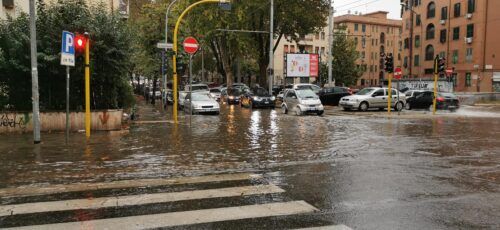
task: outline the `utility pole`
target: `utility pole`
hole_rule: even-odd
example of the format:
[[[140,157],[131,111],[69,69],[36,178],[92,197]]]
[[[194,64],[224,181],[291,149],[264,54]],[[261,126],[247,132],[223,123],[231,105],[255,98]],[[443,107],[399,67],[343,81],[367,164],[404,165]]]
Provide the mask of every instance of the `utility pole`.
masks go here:
[[[270,9],[270,33],[269,37],[270,41],[269,50],[269,94],[272,94],[272,90],[274,77],[274,50],[273,52],[274,46],[274,40],[273,42],[274,35],[273,37],[274,31],[274,0],[271,0]]]
[[[40,128],[39,105],[39,91],[38,80],[37,57],[36,32],[36,19],[35,0],[29,0],[30,24],[30,38],[31,60],[32,86],[32,96],[33,118],[33,125],[34,143],[38,145],[41,141],[40,134]]]
[[[333,79],[332,73],[333,69],[332,64],[332,51],[334,32],[334,13],[333,0],[330,0],[329,5],[329,18],[328,31],[329,35],[328,42],[327,60],[328,64],[328,84],[331,86]]]

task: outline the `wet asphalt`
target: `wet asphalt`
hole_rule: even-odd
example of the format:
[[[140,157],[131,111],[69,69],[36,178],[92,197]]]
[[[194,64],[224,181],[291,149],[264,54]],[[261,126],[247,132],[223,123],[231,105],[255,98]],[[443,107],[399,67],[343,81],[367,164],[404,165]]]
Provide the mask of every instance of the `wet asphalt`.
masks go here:
[[[148,178],[163,178],[246,172],[263,174],[263,179],[201,184],[99,190],[24,197],[0,197],[1,205],[56,200],[191,190],[257,184],[274,184],[285,190],[283,194],[260,195],[160,204],[142,205],[133,209],[120,207],[89,210],[70,211],[0,217],[0,228],[136,215],[296,200],[304,200],[321,211],[291,216],[269,217],[180,226],[174,229],[288,229],[342,224],[354,229],[500,229],[500,119],[496,110],[480,111],[473,107],[460,110],[455,114],[441,112],[432,119],[427,111],[404,112],[401,119],[394,114],[388,117],[385,112],[346,113],[331,107],[324,116],[298,116],[280,114],[280,110],[250,109],[224,105],[219,116],[193,116],[181,115],[178,127],[166,122],[130,124],[130,130],[114,132],[95,132],[88,142],[81,133],[73,133],[68,144],[64,144],[64,133],[44,133],[42,145],[32,146],[30,134],[0,135],[0,188],[27,186],[41,187],[56,184],[86,183]],[[169,115],[143,104],[139,108],[139,121],[156,121],[172,119]]]

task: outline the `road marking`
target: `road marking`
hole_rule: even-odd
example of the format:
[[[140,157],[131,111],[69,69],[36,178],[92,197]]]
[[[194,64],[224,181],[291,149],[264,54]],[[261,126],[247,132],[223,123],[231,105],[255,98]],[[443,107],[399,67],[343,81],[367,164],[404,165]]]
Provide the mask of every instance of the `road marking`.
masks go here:
[[[83,229],[117,229],[121,230],[136,229],[144,229],[176,226],[206,223],[221,221],[225,221],[274,216],[291,215],[316,211],[317,209],[304,201],[290,201],[292,202],[273,203],[223,208],[209,209],[158,214],[125,217],[76,222],[19,227],[6,229],[34,229],[41,230],[48,229],[52,230]]]
[[[86,209],[92,209],[127,206],[180,201],[202,199],[212,198],[233,197],[249,195],[281,193],[286,191],[274,185],[258,185],[256,186],[250,186],[234,187],[215,189],[199,190],[167,193],[145,194],[124,196],[112,197],[106,197],[91,199],[80,199],[57,201],[30,203],[0,206],[0,217],[5,216],[23,214],[73,210]]]
[[[352,229],[344,225],[332,225],[331,226],[327,226],[315,227],[307,228],[295,229],[298,230],[352,230]]]
[[[105,189],[113,189],[137,187],[158,186],[169,185],[190,184],[212,182],[233,181],[255,179],[262,178],[262,175],[258,174],[241,173],[239,174],[228,174],[212,175],[192,177],[173,178],[167,179],[159,178],[161,179],[149,179],[127,180],[97,183],[83,183],[64,185],[54,185],[47,187],[21,187],[0,189],[0,197],[44,195],[57,193],[74,192],[89,191]]]

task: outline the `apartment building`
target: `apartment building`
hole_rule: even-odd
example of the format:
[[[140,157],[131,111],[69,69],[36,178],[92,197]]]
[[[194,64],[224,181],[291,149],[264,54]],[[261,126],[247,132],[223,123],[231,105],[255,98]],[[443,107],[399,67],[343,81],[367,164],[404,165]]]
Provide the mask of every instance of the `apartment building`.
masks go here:
[[[401,58],[401,36],[402,20],[388,19],[388,12],[382,11],[378,11],[362,15],[350,14],[335,17],[335,23],[337,28],[346,28],[347,36],[351,36],[356,41],[356,50],[361,54],[356,64],[364,71],[362,76],[358,81],[356,87],[378,86],[382,84],[387,77],[384,71],[384,56],[389,53],[393,53],[395,66],[399,65]]]
[[[404,24],[403,29],[403,62],[404,74],[406,78],[428,79],[433,77],[433,61],[436,55],[446,58],[446,68],[454,72],[450,76],[443,75],[439,76],[453,82],[455,91],[462,92],[490,92],[495,91],[500,92],[500,57],[496,59],[496,54],[500,54],[500,45],[496,43],[500,40],[500,14],[495,10],[500,10],[500,1],[496,0],[401,0],[402,9],[401,13]]]

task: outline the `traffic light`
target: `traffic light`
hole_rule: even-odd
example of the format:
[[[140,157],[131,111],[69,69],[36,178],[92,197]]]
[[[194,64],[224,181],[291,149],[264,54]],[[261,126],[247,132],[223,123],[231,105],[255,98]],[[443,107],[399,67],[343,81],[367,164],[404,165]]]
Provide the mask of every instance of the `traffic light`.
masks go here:
[[[86,41],[86,37],[82,35],[77,34],[75,37],[75,51],[77,56],[83,55],[85,52]]]
[[[393,73],[394,69],[394,66],[392,53],[388,53],[385,59],[385,71],[389,73]]]
[[[445,73],[445,69],[446,59],[443,57],[441,57],[438,62],[438,72],[441,73]]]

